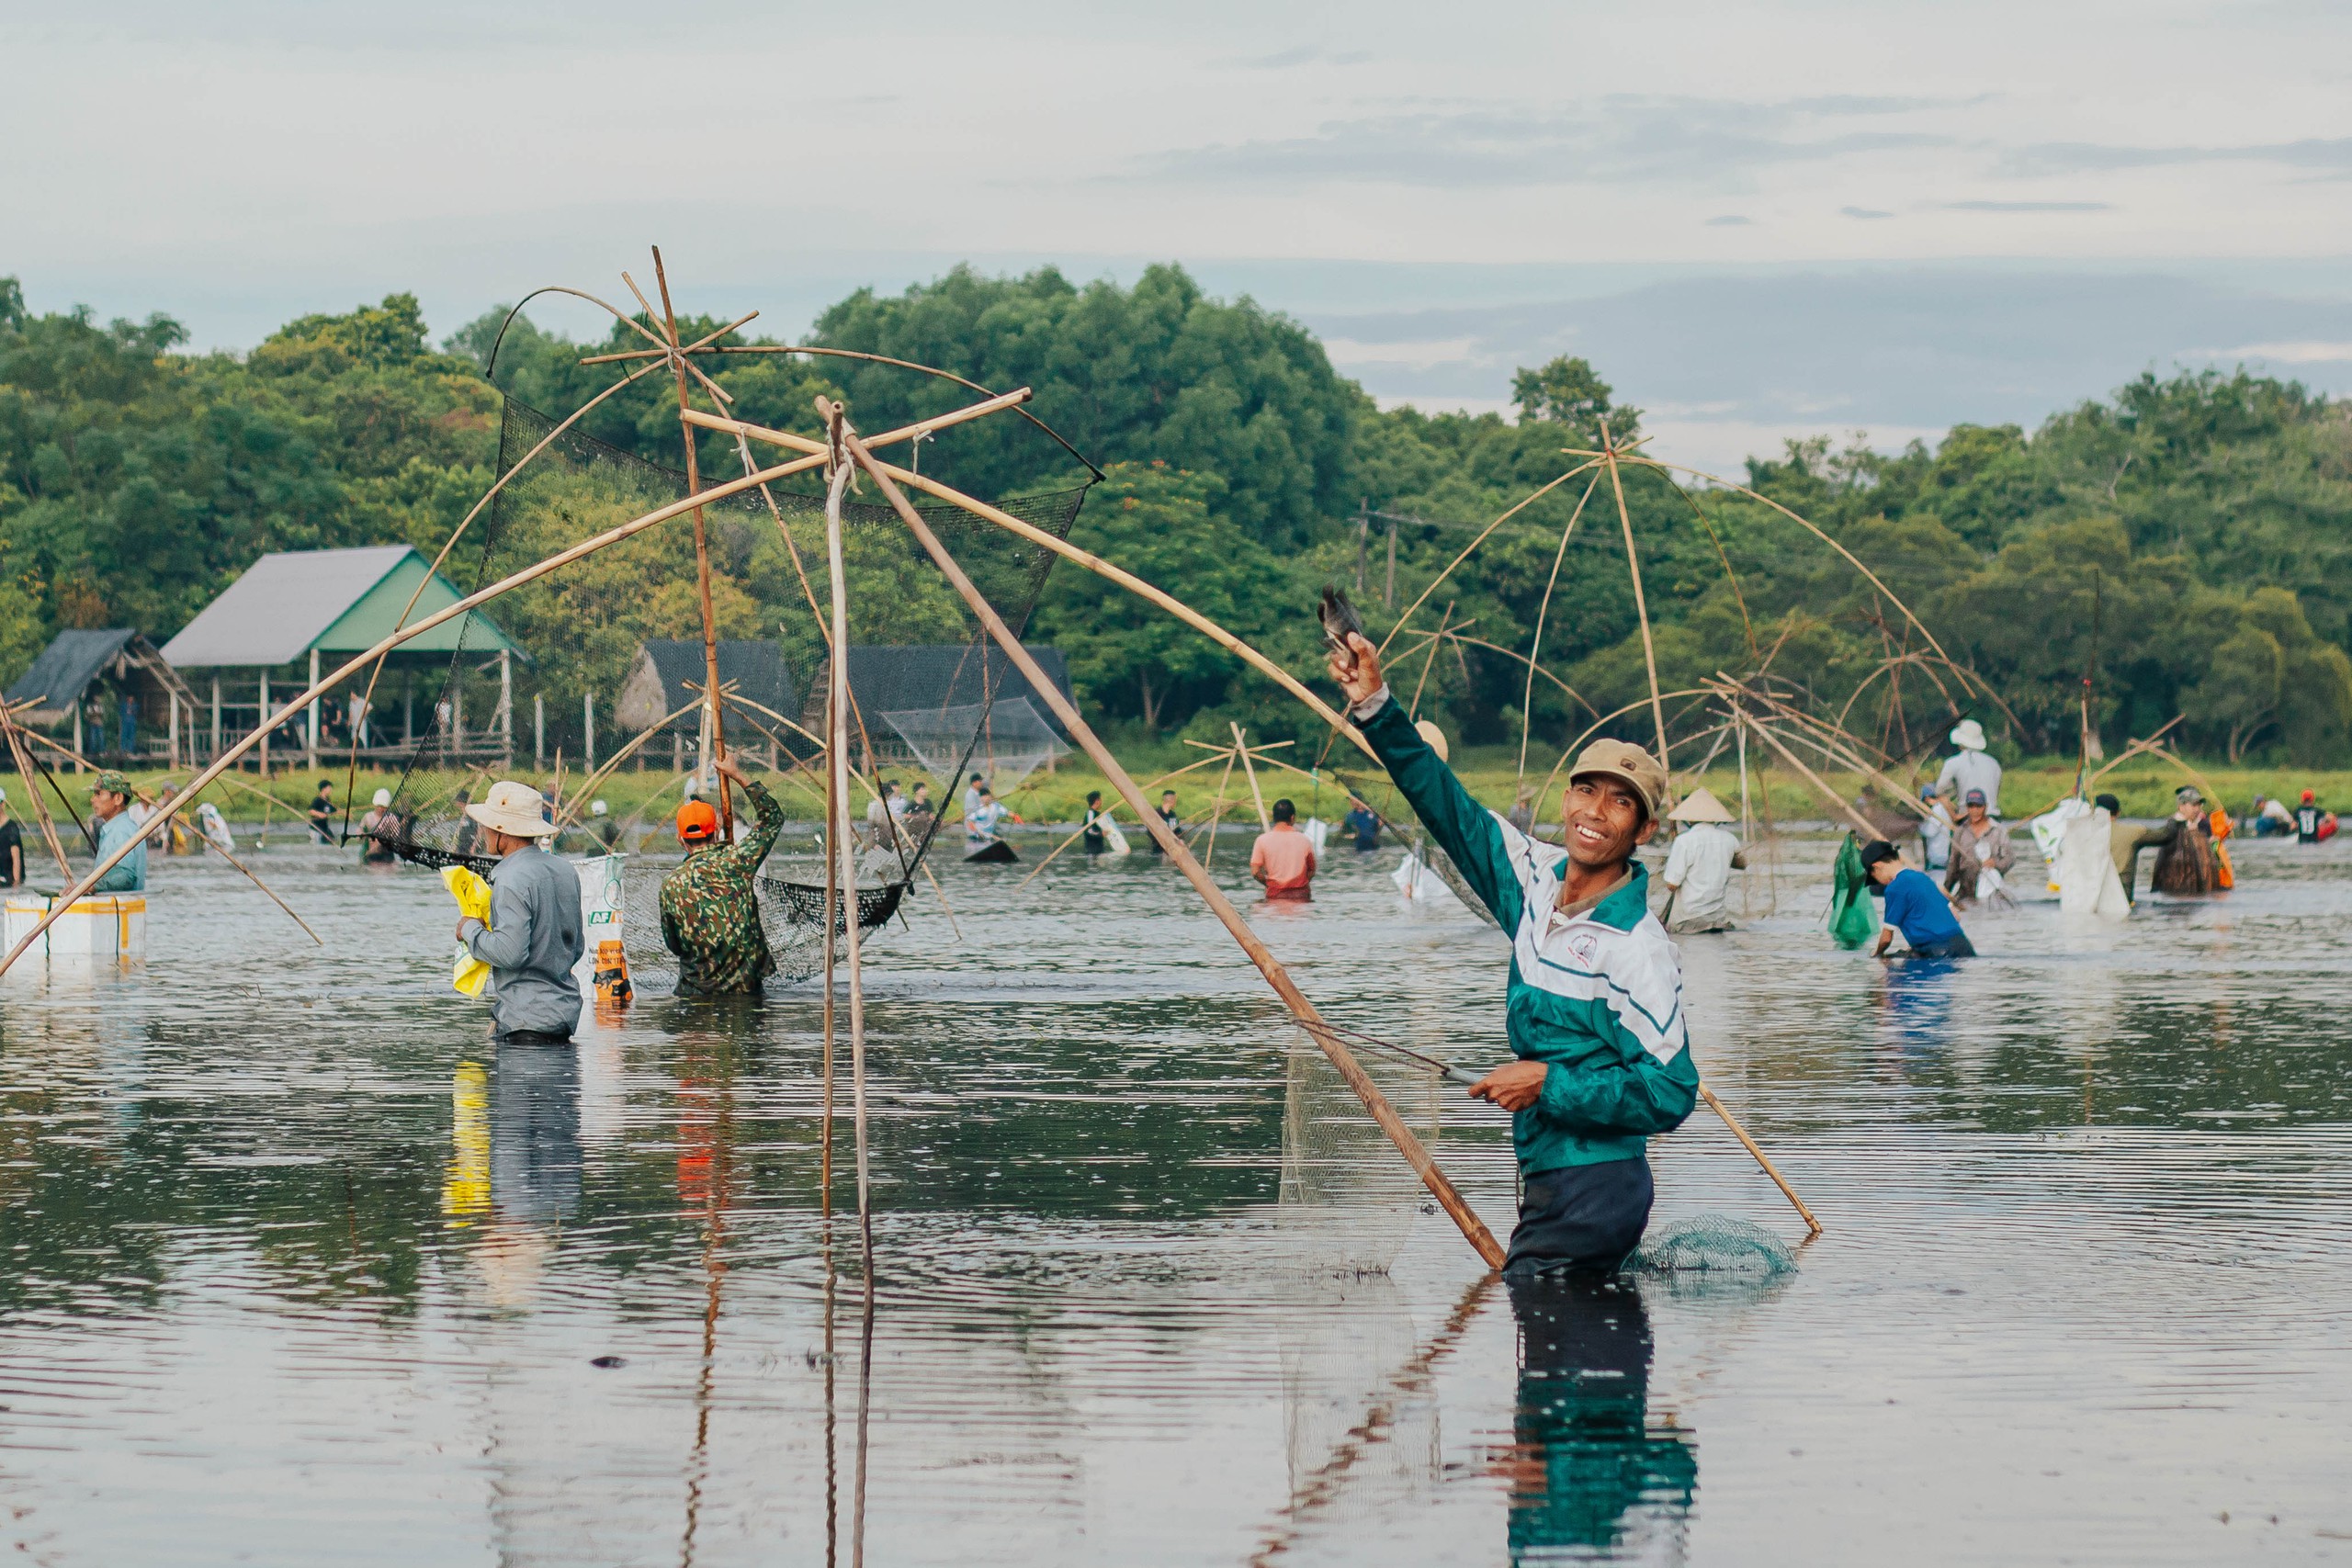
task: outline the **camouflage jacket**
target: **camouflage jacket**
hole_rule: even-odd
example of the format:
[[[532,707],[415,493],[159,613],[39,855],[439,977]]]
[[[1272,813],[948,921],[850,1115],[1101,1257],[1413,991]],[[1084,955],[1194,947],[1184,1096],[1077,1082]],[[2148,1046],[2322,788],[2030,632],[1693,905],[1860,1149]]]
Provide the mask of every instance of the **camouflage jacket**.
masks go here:
[[[757,993],[763,978],[776,968],[762,926],[755,888],[755,874],[775,843],[785,818],[781,807],[761,784],[748,783],[744,795],[757,814],[757,827],[738,843],[698,848],[661,886],[660,905],[663,942],[679,961],[679,995]]]

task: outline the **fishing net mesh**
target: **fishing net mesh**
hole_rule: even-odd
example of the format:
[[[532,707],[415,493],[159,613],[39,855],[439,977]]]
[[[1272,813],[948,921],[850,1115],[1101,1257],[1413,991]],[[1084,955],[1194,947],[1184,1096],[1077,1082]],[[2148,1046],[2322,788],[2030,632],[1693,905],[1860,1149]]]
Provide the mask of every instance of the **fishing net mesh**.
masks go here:
[[[885,712],[878,716],[905,744],[917,764],[946,788],[968,772],[983,774],[997,795],[1003,795],[1048,761],[1069,750],[1028,697],[1014,695],[979,702],[922,709]]]
[[[1704,1213],[1675,1221],[1649,1232],[1629,1265],[1634,1271],[1655,1275],[1714,1274],[1772,1278],[1795,1270],[1795,1253],[1773,1233],[1755,1224],[1718,1213]]]
[[[534,730],[550,711],[569,723],[587,697],[606,716],[644,640],[701,636],[693,519],[684,513],[510,591],[463,620],[455,652],[426,679],[428,700],[408,699],[407,741],[391,809],[373,833],[411,863],[490,868],[465,806],[533,760]],[[823,495],[815,471],[705,503],[707,547],[743,619],[744,584],[759,591],[758,618],[775,626],[785,661],[808,696],[800,714],[774,713],[723,684],[718,695],[730,751],[749,750],[793,818],[759,875],[762,919],[783,976],[806,978],[824,966],[821,748],[831,616]],[[441,569],[461,592],[472,593],[585,539],[687,496],[685,475],[580,433],[510,397],[502,414],[500,472],[514,473]],[[891,507],[852,498],[841,508],[852,649],[923,647],[985,669],[991,662],[984,629]],[[659,928],[659,883],[681,861],[667,825],[691,774],[678,773],[618,825],[617,848],[650,851],[628,855],[623,881],[624,931],[633,973],[658,991],[676,971]],[[1026,624],[1055,554],[957,505],[919,504],[927,524],[1016,636]],[[603,852],[578,829],[594,787],[617,765],[672,769],[670,746],[635,745],[669,726],[618,739],[559,726],[572,761],[539,764],[562,851]],[[854,887],[860,928],[876,931],[897,912],[940,823],[937,812],[866,830],[842,853],[842,885]],[[853,711],[854,818],[893,760],[894,728],[879,716]],[[1087,491],[1080,486],[997,502],[1001,510],[1057,538],[1067,536]],[[916,694],[943,711],[975,706],[971,746],[989,734],[991,705],[1013,698],[982,682],[977,692],[950,685]],[[580,765],[593,744],[605,767],[591,778]],[[951,758],[953,729],[935,755],[960,769],[969,752]],[[910,725],[921,712],[900,689],[897,707]],[[749,831],[751,808],[736,795],[737,833]],[[707,466],[705,488],[741,475]]]
[[[1289,1257],[1310,1273],[1385,1273],[1404,1246],[1423,1209],[1434,1205],[1426,1189],[1320,1048],[1303,1032],[1297,1032],[1286,1055],[1278,1217]],[[1434,1151],[1440,1133],[1440,1080],[1433,1070],[1361,1050],[1356,1058],[1417,1136]]]

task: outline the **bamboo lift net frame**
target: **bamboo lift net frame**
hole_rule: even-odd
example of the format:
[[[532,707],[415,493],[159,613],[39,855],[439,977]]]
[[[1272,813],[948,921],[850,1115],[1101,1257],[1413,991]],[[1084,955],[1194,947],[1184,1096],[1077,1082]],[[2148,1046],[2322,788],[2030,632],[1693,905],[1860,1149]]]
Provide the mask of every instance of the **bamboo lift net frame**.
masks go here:
[[[675,389],[685,460],[686,493],[569,544],[413,622],[413,602],[394,631],[297,694],[201,772],[157,820],[166,819],[281,724],[329,692],[363,681],[370,696],[386,655],[420,635],[669,521],[692,516],[707,660],[706,701],[715,755],[725,756],[725,727],[710,596],[706,512],[713,504],[755,495],[773,511],[777,482],[820,472],[826,480],[827,566],[832,590],[830,645],[837,651],[846,640],[842,507],[852,481],[870,483],[970,611],[1195,889],[1489,1268],[1499,1268],[1504,1251],[1364,1070],[1176,835],[1153,813],[1138,786],[1042,671],[909,496],[910,491],[980,519],[1122,587],[1201,634],[1300,701],[1334,732],[1369,757],[1372,750],[1349,721],[1285,669],[1162,589],[1026,520],[875,454],[965,422],[1012,410],[1069,446],[1026,409],[1028,389],[998,394],[946,371],[872,355],[813,346],[724,344],[758,314],[749,313],[689,344],[679,334],[658,249],[653,255],[660,309],[624,274],[645,321],[582,290],[561,286],[534,292],[568,295],[595,304],[645,341],[647,347],[589,356],[582,363],[626,366],[616,380],[551,430],[544,442],[503,473],[456,530],[433,566],[438,570],[473,524],[533,458],[591,410],[642,378],[667,370]],[[707,373],[705,364],[725,354],[825,355],[889,364],[959,383],[980,398],[967,407],[862,438],[842,405],[819,399],[823,440],[733,417],[731,397]],[[1584,460],[1502,514],[1445,568],[1396,624],[1397,629],[1494,530],[1536,498],[1589,471],[1606,473],[1625,538],[1650,686],[1648,703],[1663,753],[1668,732],[1636,551],[1623,497],[1624,468],[1688,474],[1748,496],[1808,528],[1862,573],[1949,663],[1939,644],[1870,570],[1815,525],[1771,500],[1696,470],[1655,460],[1611,439],[1604,424],[1600,448],[1566,452]],[[829,840],[848,840],[851,715],[845,660],[835,657],[826,742]],[[858,1125],[859,1203],[872,1277],[865,1124],[860,920],[841,920],[847,945],[850,1025]],[[741,476],[705,484],[695,451],[697,430],[732,437],[745,470]],[[830,1204],[834,944],[827,942],[825,1192]],[[0,961],[3,974],[74,900],[130,851],[107,857]],[[1819,1224],[1703,1083],[1701,1091],[1816,1231]],[[827,855],[827,909],[842,909],[839,856]],[[821,615],[805,561],[793,561],[812,611]],[[1531,690],[1540,664],[1541,626],[1526,662]],[[732,823],[732,798],[721,787],[721,820]],[[754,445],[781,459],[754,466]]]
[[[551,537],[570,536],[580,520],[624,514],[694,495],[693,477],[600,441],[508,395],[502,420],[502,471],[508,476],[472,541],[474,584],[497,581]],[[889,599],[924,614],[949,694],[967,670],[1004,674],[986,659],[985,634],[964,608],[933,588],[926,605],[920,581],[936,577],[889,509],[845,499],[829,511],[829,498],[780,485],[704,502],[712,536],[779,540],[804,575],[806,561],[822,555],[831,510],[838,510],[850,570],[869,590],[869,604]],[[389,830],[376,834],[398,857],[426,865],[465,864],[485,874],[492,863],[474,848],[475,831],[458,811],[478,768],[453,772],[441,726],[447,715],[465,712],[469,667],[480,658],[462,634],[432,721],[418,737],[395,795]],[[780,978],[808,979],[824,967],[820,947],[844,933],[825,913],[826,863],[820,851],[779,843],[758,874],[760,915]],[[1016,626],[1024,625],[1056,557],[948,502],[926,508],[933,528],[955,539]],[[699,717],[697,771],[722,751],[726,731],[764,737],[796,788],[804,755],[822,756],[824,739],[722,682],[707,699],[663,716],[626,750]],[[868,933],[886,926],[920,874],[944,818],[936,812],[920,822],[895,821],[852,859],[857,922]],[[657,995],[677,971],[662,934],[659,888],[681,859],[658,834],[622,863],[622,929],[634,979]],[[1055,538],[1067,534],[1087,494],[1082,485],[1007,500],[1000,504]],[[805,669],[831,658],[820,590],[810,585],[806,614],[785,623],[786,641]],[[990,706],[1015,695],[1003,680],[972,682],[978,725],[944,764],[959,769],[989,731]],[[599,587],[559,582],[524,591],[526,620],[541,625],[564,609],[566,593],[594,594]],[[860,714],[852,699],[855,750],[871,758],[879,716]],[[617,591],[635,596],[647,589],[626,570]],[[656,571],[658,558],[630,559],[627,545],[618,559]],[[703,699],[708,670],[685,683]],[[872,795],[878,781],[861,771],[858,783]],[[626,758],[616,754],[595,777],[604,778]]]

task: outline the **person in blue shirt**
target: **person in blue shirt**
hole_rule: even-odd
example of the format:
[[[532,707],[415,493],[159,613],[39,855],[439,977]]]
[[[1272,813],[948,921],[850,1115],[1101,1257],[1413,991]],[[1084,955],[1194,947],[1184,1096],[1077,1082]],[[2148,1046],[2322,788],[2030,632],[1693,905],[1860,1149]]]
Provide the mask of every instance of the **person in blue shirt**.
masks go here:
[[[110,771],[100,773],[91,788],[92,817],[98,826],[97,857],[101,862],[128,841],[135,845],[130,853],[93,885],[93,893],[143,892],[146,879],[146,845],[141,823],[134,819],[129,809],[133,797],[132,786],[121,773]]]
[[[1873,894],[1884,897],[1883,925],[1872,955],[1884,958],[1898,930],[1905,940],[1911,957],[1945,958],[1976,955],[1940,887],[1924,872],[1905,866],[1893,844],[1881,840],[1866,846],[1860,852]]]
[[[1380,824],[1379,819],[1363,801],[1351,795],[1349,811],[1342,819],[1341,827],[1354,836],[1354,848],[1360,852],[1370,852],[1378,850]]]

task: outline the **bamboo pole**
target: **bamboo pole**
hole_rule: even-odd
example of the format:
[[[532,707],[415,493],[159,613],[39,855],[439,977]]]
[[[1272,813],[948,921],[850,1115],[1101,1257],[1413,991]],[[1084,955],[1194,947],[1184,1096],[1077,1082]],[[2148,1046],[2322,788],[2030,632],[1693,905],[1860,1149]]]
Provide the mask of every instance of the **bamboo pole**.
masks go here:
[[[226,849],[208,839],[204,841],[209,852],[220,855],[242,874],[293,919],[317,945],[323,947],[323,941],[300,917],[255,874]]]
[[[644,514],[561,550],[457,602],[413,625],[398,628],[322,679],[313,690],[300,694],[211,763],[191,782],[188,790],[158,813],[157,820],[166,820],[204,787],[226,773],[275,728],[300,710],[304,703],[322,692],[330,691],[384,653],[497,597],[687,511],[691,503],[683,500]],[[746,491],[762,482],[820,466],[820,459],[803,458],[723,484],[703,493],[705,502]],[[96,880],[130,852],[128,843],[100,861],[63,902],[67,905],[89,892]],[[64,905],[53,909],[0,959],[1,975],[52,924]]]
[[[1230,632],[1154,585],[1054,535],[932,479],[876,460],[885,478],[964,509],[1115,583],[1169,613],[1279,684],[1370,757],[1374,754],[1354,726],[1279,665]],[[746,425],[746,434],[766,443],[805,452],[822,452],[822,445],[789,432]]]
[[[842,848],[836,835],[841,801],[833,766],[832,749],[829,745],[825,783],[825,824],[823,840],[826,865],[823,940],[824,945],[820,1133],[820,1213],[826,1224],[829,1248],[832,1190],[832,1156],[835,1078],[836,1006],[834,931],[840,919],[841,895],[839,874]],[[831,690],[829,682],[826,710],[828,734],[833,729]]]
[[[1259,785],[1253,764],[1241,729],[1238,723],[1229,721],[1235,741],[1235,747],[1250,787],[1255,810],[1261,824],[1261,832],[1270,830],[1271,824],[1263,796]]]
[[[1623,531],[1645,656],[1651,706],[1656,728],[1659,763],[1671,778],[1668,741],[1660,690],[1652,627],[1647,615],[1644,583],[1623,491],[1617,450],[1604,417],[1600,423],[1605,460]]]
[[[1860,815],[1775,735],[1770,728],[1736,706],[1734,711],[1754,732],[1795,770],[1855,826],[1867,841],[1879,840],[1877,829]]]
[[[1786,1179],[1706,1083],[1702,1079],[1698,1086],[1699,1093],[1791,1202],[1809,1227],[1809,1235],[1818,1235],[1823,1227]]]
[[[1528,671],[1522,699],[1522,735],[1517,767],[1517,784],[1523,785],[1527,752],[1532,728],[1532,689],[1550,604],[1555,592],[1569,539],[1601,476],[1594,474],[1562,532],[1539,611],[1526,660]]]
[[[1150,810],[1136,784],[1050,681],[902,493],[889,472],[862,446],[832,404],[824,404],[842,446],[857,461],[1008,657],[1030,682],[1181,871],[1275,990],[1295,1021],[1304,1026],[1489,1268],[1500,1268],[1506,1255],[1500,1246],[1352,1055],[1339,1041],[1285,970],[1182,842]],[[942,498],[971,504],[952,493]]]
[[[1225,753],[1226,766],[1221,774],[1215,806],[1204,832],[1207,847],[1203,858],[1204,866],[1212,864],[1216,845],[1216,835],[1226,806],[1231,773],[1238,758],[1234,752]]]
[[[11,716],[0,711],[0,726],[4,726],[12,759],[22,779],[40,832],[59,868],[61,874],[70,884],[73,874],[69,862],[40,790],[40,776],[36,772],[36,764],[23,740],[23,734]]]
[[[705,512],[698,501],[692,512],[697,592],[707,677],[705,698],[710,740],[709,754],[702,760],[706,768],[712,768],[726,756],[725,727],[718,693],[720,685]],[[659,246],[651,248],[657,284],[662,301],[662,325],[672,353],[689,494],[698,497],[701,488],[695,428],[683,418],[690,407],[685,364]],[[732,842],[733,816],[729,781],[720,773],[718,777],[722,841]]]
[[[861,1361],[861,1378],[871,1372],[870,1325],[876,1288],[871,1209],[860,924],[854,881],[844,891],[854,1132],[864,1294],[869,1326]],[[849,684],[846,660],[836,656],[831,666],[831,773],[837,785],[834,819],[829,826],[828,858],[831,863],[850,841],[847,781],[849,741]],[[828,566],[835,648],[847,649],[846,593],[841,500],[853,471],[845,459],[837,465],[828,491],[827,518]],[[856,1495],[862,1500],[865,1490],[866,1455],[863,1415],[855,1473]],[[863,1558],[863,1508],[854,1519],[853,1562]],[[846,424],[837,409],[829,423],[840,439],[847,440]]]
[[[1018,409],[1034,399],[1033,389],[1023,387],[915,423],[887,430],[865,443],[870,448],[911,440],[999,412]],[[682,416],[687,423],[705,429],[779,444],[797,445],[803,441],[821,447],[821,444],[799,436],[790,443],[775,443],[773,438],[784,433],[746,422],[690,409]]]

